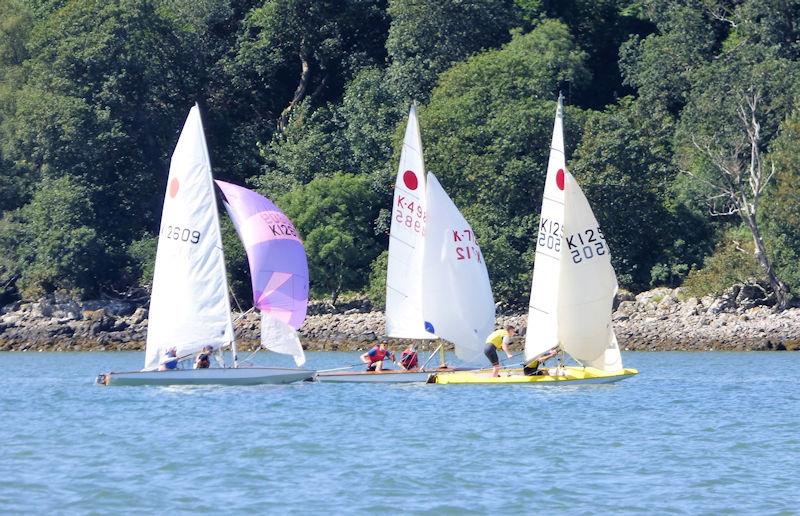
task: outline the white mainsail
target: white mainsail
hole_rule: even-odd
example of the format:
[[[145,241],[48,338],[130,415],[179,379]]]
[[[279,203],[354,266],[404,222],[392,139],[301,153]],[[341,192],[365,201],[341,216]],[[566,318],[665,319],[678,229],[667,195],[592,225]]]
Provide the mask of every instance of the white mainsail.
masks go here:
[[[558,315],[559,280],[562,266],[565,199],[564,190],[564,179],[566,171],[563,132],[563,106],[559,96],[555,119],[541,209],[529,306],[528,322],[525,346],[525,360],[532,360],[545,351],[559,344]]]
[[[216,349],[233,341],[233,333],[223,250],[221,240],[217,207],[209,158],[199,110],[196,104],[190,111],[172,157],[162,215],[155,265],[149,315],[145,362],[144,369],[155,369],[158,365],[160,351],[176,346],[178,356],[194,353],[211,344]]]
[[[483,255],[478,245],[475,233],[432,173],[428,173],[426,201],[427,215],[422,265],[424,279],[422,287],[422,313],[427,325],[437,336],[453,343],[458,357],[468,362],[476,362],[482,359],[486,337],[493,331],[495,319],[495,307],[488,274]]]
[[[424,339],[435,338],[425,327],[422,311],[421,247],[425,229],[426,213],[425,199],[426,183],[421,138],[416,113],[416,107],[412,106],[409,113],[394,191],[392,210],[386,284],[386,334],[391,337]]]

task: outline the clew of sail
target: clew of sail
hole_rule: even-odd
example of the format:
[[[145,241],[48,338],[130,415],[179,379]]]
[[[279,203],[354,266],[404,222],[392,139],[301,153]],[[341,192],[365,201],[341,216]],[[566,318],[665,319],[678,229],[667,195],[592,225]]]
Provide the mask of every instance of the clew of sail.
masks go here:
[[[525,345],[525,360],[531,360],[559,344],[558,319],[558,286],[562,267],[564,214],[565,206],[564,191],[565,157],[563,135],[563,107],[560,96],[555,118],[538,231],[528,317],[528,328]]]
[[[306,315],[309,286],[307,258],[303,245],[292,223],[285,214],[268,199],[251,190],[221,181],[216,181],[224,196],[224,204],[245,247],[251,274],[254,306],[260,310],[262,315],[261,335],[262,345],[272,351],[292,355],[298,366],[305,364],[305,356],[296,331],[302,324]]]
[[[428,173],[426,198],[427,216],[422,266],[424,278],[422,292],[424,318],[437,336],[453,343],[458,357],[468,362],[478,362],[484,358],[485,339],[493,330],[495,318],[495,307],[488,274],[484,259],[473,230],[432,173]]]
[[[144,369],[148,370],[157,368],[161,351],[176,346],[178,356],[194,353],[209,345],[219,348],[233,340],[233,334],[223,251],[210,163],[199,110],[195,104],[188,115],[172,157],[162,215],[155,264],[149,315]]]
[[[426,217],[425,173],[420,132],[416,114],[416,108],[412,106],[409,113],[394,191],[392,210],[386,284],[386,334],[392,337],[426,339],[435,337],[426,327],[422,314],[422,300],[421,259]]]

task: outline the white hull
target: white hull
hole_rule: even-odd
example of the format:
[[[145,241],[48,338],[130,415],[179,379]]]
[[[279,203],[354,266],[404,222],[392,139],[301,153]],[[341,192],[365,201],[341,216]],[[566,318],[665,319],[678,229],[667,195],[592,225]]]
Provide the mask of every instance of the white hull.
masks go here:
[[[246,368],[218,368],[157,371],[113,372],[102,374],[97,378],[97,383],[110,386],[177,385],[246,385],[269,384],[285,384],[313,378],[315,371],[295,368],[277,368],[250,367]]]

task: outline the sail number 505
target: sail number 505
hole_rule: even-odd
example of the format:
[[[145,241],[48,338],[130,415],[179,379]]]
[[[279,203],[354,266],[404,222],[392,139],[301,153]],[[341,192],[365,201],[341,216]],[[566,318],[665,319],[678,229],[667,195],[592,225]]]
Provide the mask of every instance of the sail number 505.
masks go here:
[[[188,228],[182,228],[178,226],[167,226],[165,238],[195,244],[199,243],[201,235],[199,231]]]

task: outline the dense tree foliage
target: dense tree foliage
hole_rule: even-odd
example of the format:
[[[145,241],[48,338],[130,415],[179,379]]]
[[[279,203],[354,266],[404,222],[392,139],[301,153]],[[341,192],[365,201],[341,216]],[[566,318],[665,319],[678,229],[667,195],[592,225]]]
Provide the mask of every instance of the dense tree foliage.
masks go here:
[[[800,0],[470,0],[8,0],[0,3],[0,294],[2,301],[63,291],[82,296],[126,292],[149,286],[169,158],[187,110],[196,101],[202,109],[216,177],[255,187],[276,201],[294,220],[309,253],[313,295],[334,299],[351,290],[382,303],[389,206],[406,114],[412,101],[418,102],[426,162],[476,230],[487,261],[496,299],[507,305],[524,305],[529,291],[534,242],[557,93],[566,95],[565,134],[568,164],[592,204],[608,240],[621,285],[632,290],[687,283],[693,293],[718,292],[734,281],[755,281],[800,293],[800,106]],[[246,261],[231,224],[221,215],[231,288],[244,305],[249,297]]]

